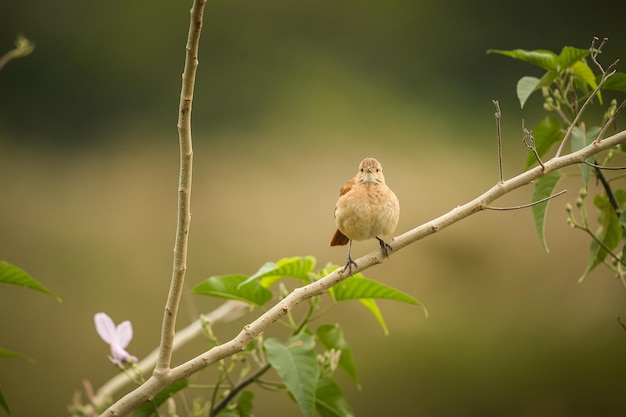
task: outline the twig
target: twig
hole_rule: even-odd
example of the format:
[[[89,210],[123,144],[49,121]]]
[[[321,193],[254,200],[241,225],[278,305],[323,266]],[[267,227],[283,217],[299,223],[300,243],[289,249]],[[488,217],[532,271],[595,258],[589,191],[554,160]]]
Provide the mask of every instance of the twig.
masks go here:
[[[595,167],[594,169],[597,177],[601,183],[607,195],[607,197],[617,216],[619,218],[621,213],[621,209],[619,204],[609,183],[605,177],[601,169]],[[597,160],[593,161],[597,163]]]
[[[341,269],[337,269],[328,275],[313,283],[297,288],[251,323],[243,327],[239,334],[229,341],[217,346],[174,368],[160,377],[152,376],[146,383],[124,396],[103,413],[103,417],[123,417],[147,401],[169,384],[187,377],[218,361],[245,349],[252,340],[299,304],[313,297],[324,293],[333,286],[347,278],[349,273],[340,273]],[[550,172],[579,163],[592,156],[619,144],[626,142],[626,130],[606,138],[598,144],[593,143],[578,151],[559,157],[555,157],[544,163],[545,170],[536,167],[494,186],[471,201],[455,208],[445,214],[394,238],[390,243],[393,248],[392,253],[397,251],[485,209],[489,204],[502,196],[531,182]],[[380,250],[376,250],[356,260],[358,267],[353,267],[353,272],[359,272],[385,261]]]
[[[502,151],[501,128],[501,111],[499,101],[493,99],[493,102],[496,108],[495,116],[497,133],[498,154],[499,170],[499,183],[503,182],[503,162]]]
[[[626,332],[626,325],[622,322],[620,317],[617,318],[618,323],[622,326],[622,327]]]
[[[554,157],[559,157],[561,154],[565,145],[571,136],[574,128],[576,127],[584,112],[593,99],[602,88],[610,76],[611,77],[617,70],[612,69],[618,62],[619,60],[614,61],[605,71],[596,59],[597,55],[601,52],[600,48],[603,46],[607,39],[605,38],[599,47],[595,50],[595,42],[599,39],[594,36],[591,47],[591,58],[601,70],[602,76],[600,81],[596,87],[587,98],[579,110],[574,119],[571,123]]]
[[[21,34],[18,34],[15,44],[16,46],[14,49],[10,50],[0,57],[0,70],[10,61],[16,58],[23,57],[29,55],[34,50],[35,44]]]
[[[228,393],[220,402],[213,407],[210,413],[210,417],[218,415],[220,411],[226,407],[230,401],[238,395],[240,391],[244,389],[244,388],[257,380],[261,376],[271,368],[270,364],[267,364],[262,367],[258,369],[237,385],[231,390]]]
[[[561,195],[567,192],[567,190],[562,190],[562,191],[534,202],[522,205],[507,207],[498,207],[488,206],[484,208],[486,209],[493,210],[497,210],[504,211],[521,209],[531,207],[538,204],[545,202],[551,199]]]
[[[597,163],[593,163],[586,161],[581,162],[589,166],[602,170],[626,170],[626,166],[616,167],[611,167],[595,164]]]
[[[623,109],[626,104],[626,100],[623,100],[620,105],[613,113],[609,119],[606,122],[602,128],[602,129],[595,140],[596,143],[600,142],[609,126],[613,123],[617,116]]]
[[[524,119],[522,119],[523,138],[522,140],[525,146],[530,149],[533,153],[536,159],[545,172],[545,168],[543,162],[540,157],[536,148],[535,139],[531,131],[525,128]]]

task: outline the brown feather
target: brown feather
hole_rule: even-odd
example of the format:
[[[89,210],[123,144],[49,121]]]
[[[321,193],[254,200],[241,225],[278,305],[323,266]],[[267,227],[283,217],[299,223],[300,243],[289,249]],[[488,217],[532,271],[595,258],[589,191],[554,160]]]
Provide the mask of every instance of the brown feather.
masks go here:
[[[344,235],[339,229],[337,229],[330,242],[330,246],[341,246],[345,245],[349,242],[349,238]]]

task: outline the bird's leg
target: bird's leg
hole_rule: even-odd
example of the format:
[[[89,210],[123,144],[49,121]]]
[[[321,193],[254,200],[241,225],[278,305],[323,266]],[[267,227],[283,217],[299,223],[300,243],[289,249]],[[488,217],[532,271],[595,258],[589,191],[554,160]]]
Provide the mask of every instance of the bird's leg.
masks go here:
[[[357,266],[357,264],[352,260],[351,255],[351,250],[352,240],[350,240],[349,243],[349,250],[347,260],[347,262],[343,269],[343,272],[345,272],[346,268],[348,269],[350,277],[351,275],[352,277],[352,266],[353,264],[356,268]]]
[[[383,239],[377,237],[375,238],[379,241],[382,253],[384,257],[389,257],[388,250],[392,250],[391,246],[384,241]]]

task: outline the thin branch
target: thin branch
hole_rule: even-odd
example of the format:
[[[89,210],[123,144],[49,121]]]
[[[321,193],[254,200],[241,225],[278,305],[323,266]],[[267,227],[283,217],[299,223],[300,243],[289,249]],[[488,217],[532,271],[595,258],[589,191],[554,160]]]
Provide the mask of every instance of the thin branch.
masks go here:
[[[236,397],[244,388],[257,380],[261,376],[271,368],[270,364],[267,364],[262,367],[258,369],[241,382],[234,387],[228,393],[221,401],[212,408],[210,415],[210,417],[215,416],[223,409],[227,406],[230,401]]]
[[[186,269],[188,239],[191,219],[191,192],[193,155],[191,131],[191,114],[196,72],[197,72],[199,43],[202,26],[204,7],[207,0],[194,0],[190,13],[190,23],[187,41],[184,69],[182,79],[178,124],[180,153],[180,164],[178,194],[178,212],[172,276],[163,321],[159,354],[155,371],[155,375],[166,373],[170,369],[176,320],[184,285]]]
[[[174,368],[159,378],[152,376],[146,383],[127,394],[101,414],[106,417],[123,417],[150,399],[170,383],[186,378],[214,363],[245,349],[252,340],[299,304],[315,296],[320,295],[349,276],[339,268],[316,282],[297,288],[251,323],[243,327],[239,334],[229,341],[217,346]],[[626,142],[626,130],[606,138],[598,144],[594,142],[580,150],[560,157],[555,157],[544,163],[545,170],[540,167],[536,167],[494,186],[472,200],[453,209],[445,214],[394,238],[390,243],[393,248],[389,253],[394,253],[409,245],[446,228],[474,214],[486,209],[490,203],[514,190],[529,184],[546,174],[574,164],[582,163],[586,159],[619,144]],[[353,272],[359,272],[381,263],[385,260],[380,250],[376,250],[356,260],[358,266],[353,268]]]
[[[626,332],[626,325],[622,322],[620,317],[617,318],[618,323],[622,326],[622,327]]]
[[[589,166],[602,170],[626,170],[626,166],[616,167],[611,167],[600,165],[586,161],[581,162]]]
[[[610,118],[608,119],[602,128],[596,139],[595,138],[596,143],[601,141],[610,125],[612,125],[615,120],[617,116],[623,109],[626,104],[626,100],[623,100],[617,109],[612,113]]]
[[[545,169],[543,162],[540,157],[536,148],[535,139],[533,135],[532,136],[532,131],[530,131],[525,127],[524,123],[524,119],[522,119],[523,138],[522,140],[525,146],[530,149],[533,153],[536,159],[544,171]]]
[[[603,174],[602,170],[596,167],[594,169],[597,177],[601,183],[607,195],[607,197],[617,216],[619,218],[621,211],[620,204],[618,203],[613,191],[609,183]],[[597,159],[593,161],[597,163]]]
[[[495,115],[497,134],[498,155],[499,169],[499,183],[503,182],[503,164],[502,149],[501,126],[501,111],[499,103],[497,100],[493,100],[496,110]]]
[[[604,70],[597,60],[597,55],[601,52],[600,48],[603,46],[607,39],[605,38],[598,48],[595,48],[595,42],[599,39],[594,37],[590,50],[592,59],[600,69],[602,73],[601,79],[597,86],[587,98],[579,110],[569,127],[556,153],[555,157],[559,157],[561,154],[565,145],[571,136],[574,128],[577,126],[584,112],[593,99],[602,88],[608,79],[617,71],[612,68],[618,63],[618,59],[608,67],[606,71]]]
[[[567,192],[567,190],[564,190],[552,195],[530,203],[522,205],[507,207],[500,207],[486,206],[485,209],[494,210],[507,211],[512,210],[516,210],[531,207],[547,201],[563,194]]]
[[[0,71],[7,63],[16,58],[23,57],[29,55],[34,50],[35,44],[24,36],[22,34],[18,34],[15,44],[15,48],[7,52],[0,57]]]

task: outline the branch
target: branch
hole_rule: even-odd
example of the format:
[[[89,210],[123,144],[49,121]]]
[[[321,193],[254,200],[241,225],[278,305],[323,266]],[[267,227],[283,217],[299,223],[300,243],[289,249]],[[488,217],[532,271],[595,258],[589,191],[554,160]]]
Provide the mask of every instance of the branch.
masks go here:
[[[595,49],[595,43],[598,39],[594,37],[591,47],[591,57],[594,62],[599,68],[602,74],[601,80],[592,92],[587,98],[576,115],[576,116],[569,126],[563,139],[560,144],[555,156],[559,157],[565,145],[569,139],[574,129],[578,124],[584,112],[593,99],[602,88],[610,76],[611,77],[617,71],[612,68],[617,64],[618,61],[613,62],[605,71],[599,63],[596,58],[607,39],[605,38],[599,47]]]
[[[154,371],[155,376],[166,373],[170,370],[176,319],[184,286],[186,267],[188,239],[191,219],[191,190],[193,154],[191,132],[191,113],[195,80],[198,64],[198,53],[204,8],[207,0],[194,0],[190,13],[190,25],[188,35],[184,68],[182,79],[178,124],[180,152],[180,164],[178,194],[178,212],[172,276],[164,314],[158,358],[156,367]]]
[[[501,128],[501,112],[499,103],[497,100],[493,100],[496,110],[495,115],[496,123],[498,152],[499,170],[499,182],[501,183],[503,180],[503,162],[502,151]]]
[[[23,57],[29,55],[34,50],[35,44],[21,34],[18,34],[15,44],[16,46],[15,48],[5,53],[4,55],[0,56],[0,70],[10,61],[16,58]]]
[[[249,305],[243,302],[231,300],[225,302],[217,308],[197,319],[186,327],[176,333],[173,343],[173,352],[186,345],[190,341],[202,334],[203,328],[203,322],[208,322],[212,326],[218,323],[228,322],[239,318],[249,310]],[[127,376],[123,373],[119,373],[101,386],[94,395],[88,395],[91,404],[85,407],[90,407],[89,411],[93,411],[93,408],[98,408],[110,401],[114,394],[131,382]],[[159,348],[156,348],[136,365],[143,375],[146,375],[154,369],[157,362],[159,352]]]
[[[150,399],[169,384],[178,380],[188,377],[214,363],[245,349],[248,344],[257,336],[303,301],[323,293],[349,276],[347,272],[343,274],[340,268],[313,283],[296,289],[251,323],[245,326],[235,338],[221,345],[215,347],[159,376],[154,375],[144,384],[122,398],[102,414],[108,417],[120,417],[126,415]],[[443,215],[394,238],[390,243],[393,249],[389,249],[389,253],[394,253],[409,245],[437,232],[487,208],[489,204],[504,195],[536,180],[547,173],[575,164],[582,163],[585,159],[626,141],[626,130],[607,138],[598,144],[594,142],[579,151],[559,157],[555,157],[544,163],[544,168],[538,166],[501,183],[497,184],[471,201],[455,208]],[[384,258],[380,250],[376,250],[356,260],[357,266],[353,268],[353,273],[361,271],[383,262]]]

